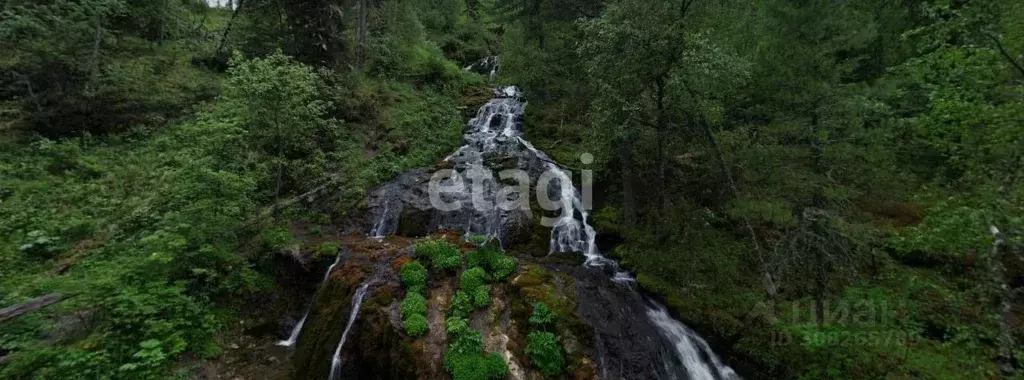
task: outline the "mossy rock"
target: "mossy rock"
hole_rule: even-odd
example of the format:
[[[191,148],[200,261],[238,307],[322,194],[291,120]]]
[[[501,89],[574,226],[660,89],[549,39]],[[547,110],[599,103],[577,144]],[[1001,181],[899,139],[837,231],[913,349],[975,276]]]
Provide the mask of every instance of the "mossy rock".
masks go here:
[[[559,265],[576,267],[584,265],[586,258],[581,252],[553,252],[536,260],[539,263],[553,265]]]
[[[520,328],[521,336],[515,337],[517,348],[526,348],[526,332],[540,327],[529,324],[528,320],[533,311],[533,302],[544,302],[557,316],[553,331],[559,335],[566,354],[566,370],[562,372],[561,378],[596,378],[596,366],[589,356],[592,343],[592,328],[579,318],[577,311],[578,306],[575,279],[567,273],[550,270],[534,263],[525,265],[526,270],[512,280],[512,287],[518,291],[518,295],[510,295],[509,305],[512,309],[511,317]],[[527,358],[525,352],[516,352],[517,356]]]
[[[320,378],[329,378],[330,360],[347,323],[352,307],[352,298],[359,284],[366,276],[366,268],[355,260],[351,260],[342,267],[332,272],[316,294],[312,307],[298,341],[292,361],[295,379]]]

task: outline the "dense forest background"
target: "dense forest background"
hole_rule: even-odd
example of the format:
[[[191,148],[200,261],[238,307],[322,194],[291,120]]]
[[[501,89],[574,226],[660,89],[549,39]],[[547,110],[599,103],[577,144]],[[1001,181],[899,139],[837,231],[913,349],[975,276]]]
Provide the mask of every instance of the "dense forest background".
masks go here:
[[[242,329],[234,322],[287,285],[277,275],[281,258],[314,245],[330,260],[332,231],[361,203],[366,189],[410,168],[435,163],[459,144],[463,123],[490,94],[489,76],[461,69],[491,55],[501,56],[500,83],[520,85],[530,102],[526,121],[528,138],[559,161],[579,168],[580,153],[593,153],[597,204],[591,222],[644,289],[658,296],[729,358],[742,358],[741,375],[757,378],[1012,378],[1020,368],[1024,275],[1024,2],[995,0],[671,0],[236,0],[218,9],[196,0],[0,0],[0,306],[12,306],[46,295],[60,302],[0,323],[0,378],[192,378],[202,364],[220,360]],[[297,222],[312,236],[295,236]],[[306,204],[327,188],[331,195]]]

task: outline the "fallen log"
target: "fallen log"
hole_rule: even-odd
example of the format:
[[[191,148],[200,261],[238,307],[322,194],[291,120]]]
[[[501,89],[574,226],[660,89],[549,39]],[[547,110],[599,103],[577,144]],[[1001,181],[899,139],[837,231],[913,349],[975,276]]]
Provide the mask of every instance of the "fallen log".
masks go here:
[[[66,298],[65,294],[57,293],[53,293],[32,299],[28,301],[10,306],[0,309],[0,324],[15,318],[24,314],[30,313],[59,302]]]

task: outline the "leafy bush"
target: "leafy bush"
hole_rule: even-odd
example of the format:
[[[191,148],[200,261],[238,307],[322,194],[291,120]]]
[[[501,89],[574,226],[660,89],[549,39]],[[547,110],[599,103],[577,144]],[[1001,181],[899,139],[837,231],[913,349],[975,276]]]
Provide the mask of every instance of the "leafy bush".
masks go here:
[[[340,245],[338,242],[328,241],[330,242],[325,242],[321,244],[318,250],[318,257],[332,257],[337,255],[340,249]]]
[[[27,235],[28,241],[19,247],[20,252],[33,256],[43,258],[50,258],[59,253],[60,249],[58,245],[59,239],[50,236],[44,231],[36,230],[28,233]]]
[[[554,323],[556,316],[554,312],[545,304],[541,302],[535,302],[532,314],[528,321],[532,324],[540,326],[550,325]]]
[[[452,270],[460,268],[462,264],[461,255],[456,247],[442,240],[427,240],[416,244],[415,249],[416,254],[430,258],[434,267],[444,270]]]
[[[413,315],[420,314],[425,314],[427,310],[426,301],[425,297],[419,293],[415,292],[408,292],[401,304],[401,312],[404,318],[407,318]]]
[[[416,255],[428,258],[432,260],[435,257],[441,254],[445,251],[452,250],[457,251],[457,248],[442,240],[432,238],[417,242],[414,246],[414,251]]]
[[[453,316],[446,319],[446,332],[450,335],[457,336],[469,330],[468,320],[464,317],[457,316]]]
[[[294,237],[289,229],[285,227],[275,227],[263,231],[262,236],[262,242],[265,248],[272,250],[279,250],[284,248],[289,244],[294,241]]]
[[[564,358],[561,345],[558,341],[558,337],[554,333],[539,331],[533,331],[528,334],[528,344],[526,348],[526,352],[530,357],[531,362],[543,373],[550,376],[556,375],[560,373],[564,366]]]
[[[479,355],[483,348],[481,332],[472,329],[468,326],[468,322],[464,325],[458,320],[465,321],[464,319],[456,319],[452,325],[445,327],[450,328],[454,328],[454,339],[450,340],[448,351],[449,356],[471,355]],[[447,357],[446,359],[446,366],[450,366]]]
[[[466,260],[467,266],[471,267],[482,267],[486,265],[486,251],[479,248],[467,252],[466,256]]]
[[[412,285],[414,286],[409,286],[406,288],[407,292],[411,293],[424,294],[426,288],[425,285]]]
[[[473,308],[472,298],[465,291],[459,290],[453,295],[451,303],[450,312],[451,315],[464,317],[469,315]]]
[[[434,257],[433,265],[443,270],[456,270],[462,266],[461,256],[457,250],[450,251],[444,251],[440,254]]]
[[[490,287],[487,285],[482,285],[475,288],[472,294],[473,301],[473,305],[477,308],[483,308],[489,306],[491,301],[490,296]]]
[[[470,292],[475,292],[475,289],[485,284],[487,279],[487,274],[481,267],[473,267],[463,272],[460,276],[460,287],[463,291]]]
[[[508,256],[497,247],[489,246],[481,246],[467,253],[467,262],[468,266],[473,267],[478,266],[486,269],[492,274],[495,279],[504,279],[513,273],[516,267],[517,261],[514,257]]]
[[[517,262],[516,258],[504,255],[495,258],[491,265],[492,273],[495,279],[502,279],[506,278],[515,272]]]
[[[489,378],[495,378],[499,379],[508,376],[510,372],[507,364],[502,356],[497,353],[489,353],[485,358],[487,365],[487,374]]]
[[[468,241],[473,244],[479,246],[481,246],[487,243],[490,239],[490,237],[483,235],[472,235],[467,238],[467,242]]]
[[[962,264],[964,259],[980,248],[986,248],[992,245],[992,235],[987,231],[992,215],[986,210],[956,204],[952,202],[942,202],[932,207],[927,211],[927,215],[920,224],[901,230],[887,241],[898,257],[908,260],[919,261],[932,261]]]
[[[478,354],[470,354],[462,355],[454,354],[449,351],[447,358],[451,358],[449,369],[453,380],[476,380],[499,379],[505,378],[510,373],[507,364],[501,356],[496,353],[492,353],[487,355]]]
[[[508,373],[507,365],[501,357],[495,354],[483,355],[483,346],[481,334],[475,330],[471,329],[467,319],[457,316],[446,319],[446,331],[451,338],[445,357],[445,367],[452,375],[453,379],[468,380],[480,380],[504,378]]]
[[[422,335],[429,330],[429,324],[427,319],[424,315],[418,314],[414,314],[405,319],[403,323],[407,334],[413,337],[417,337]]]
[[[400,270],[400,279],[407,287],[411,288],[416,287],[421,288],[426,285],[427,279],[427,272],[425,267],[417,261],[413,261],[403,265]]]

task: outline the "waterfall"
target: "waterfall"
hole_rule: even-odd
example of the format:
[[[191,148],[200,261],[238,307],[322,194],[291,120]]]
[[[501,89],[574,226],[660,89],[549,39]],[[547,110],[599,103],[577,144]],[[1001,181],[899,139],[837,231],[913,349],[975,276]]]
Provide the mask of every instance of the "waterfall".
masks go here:
[[[482,235],[497,240],[504,247],[509,234],[534,221],[535,216],[528,203],[512,207],[497,207],[496,202],[522,200],[530,194],[506,194],[502,169],[517,169],[525,173],[530,183],[548,181],[547,196],[554,204],[550,211],[561,212],[550,221],[549,253],[580,252],[585,256],[582,273],[612,287],[613,296],[597,295],[598,299],[609,301],[606,305],[626,306],[609,312],[595,312],[591,319],[603,323],[604,327],[616,325],[636,327],[616,329],[604,337],[613,344],[598,350],[601,354],[616,355],[642,349],[646,357],[640,361],[650,363],[658,360],[667,368],[655,377],[666,379],[738,379],[735,373],[721,362],[702,338],[680,322],[672,318],[663,306],[639,293],[635,288],[636,279],[614,260],[604,257],[596,245],[596,231],[589,223],[589,211],[580,190],[574,186],[571,173],[523,138],[523,117],[526,104],[518,88],[511,86],[494,90],[494,97],[480,108],[468,124],[463,136],[463,145],[444,159],[445,167],[453,170],[448,177],[424,168],[410,171],[372,191],[369,200],[372,225],[367,225],[369,235],[379,238],[395,232],[398,219],[407,215],[415,217],[416,223],[428,223],[423,232],[445,229],[463,230],[466,235]],[[332,361],[332,379],[336,377],[346,328]],[[616,369],[601,356],[601,373],[611,377]],[[434,192],[430,191],[427,183],[455,190]],[[435,197],[446,205],[462,204],[447,210],[434,204]],[[360,299],[356,301],[349,324],[355,319]],[[615,332],[630,332],[629,338],[616,337]]]
[[[446,160],[455,156],[472,154],[474,159],[482,159],[484,153],[494,151],[503,138],[515,137],[515,141],[533,155],[558,180],[559,200],[561,213],[552,227],[549,252],[582,252],[586,258],[584,265],[602,270],[610,275],[613,281],[628,286],[636,281],[629,273],[621,270],[617,262],[601,255],[595,244],[596,232],[588,222],[589,214],[583,205],[579,191],[574,187],[570,175],[560,167],[546,154],[521,137],[521,127],[517,127],[511,120],[520,120],[525,107],[517,87],[506,87],[496,93],[497,98],[482,107],[476,118],[470,122],[471,130],[466,144]],[[652,300],[647,299],[647,317],[665,339],[672,343],[676,358],[682,363],[686,378],[694,380],[739,379],[733,370],[722,363],[703,339],[690,329],[670,316],[665,307]],[[494,117],[499,117],[503,121],[500,135],[492,127]],[[679,374],[669,372],[670,378],[677,378]],[[470,146],[477,148],[475,152]]]
[[[358,315],[363,299],[371,283],[367,281],[360,286],[353,297],[352,304],[352,308],[349,319],[338,344],[332,356],[331,368],[329,380],[337,380],[340,375],[341,355],[341,351],[351,328]]]
[[[387,233],[385,229],[386,228],[389,209],[389,202],[385,201],[384,205],[385,207],[378,221],[374,225],[371,231],[370,236],[374,238],[380,239],[386,237]]]
[[[488,75],[489,81],[493,82],[495,80],[500,67],[499,56],[487,56],[463,68],[463,70],[468,72],[470,71]]]
[[[724,365],[712,352],[707,343],[694,332],[678,321],[672,318],[664,306],[654,303],[647,312],[648,317],[661,331],[668,338],[673,342],[676,353],[683,362],[683,366],[687,369],[688,379],[693,380],[737,379],[739,378],[732,369]]]
[[[311,304],[307,309],[303,316],[292,330],[288,339],[277,342],[277,345],[287,347],[293,346],[297,341],[312,306]],[[325,273],[321,282],[326,281],[335,267],[340,263],[342,256],[340,251],[339,251],[334,262],[329,267]]]

